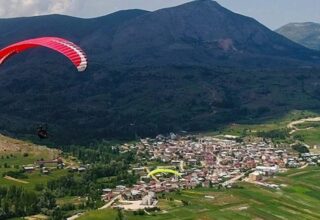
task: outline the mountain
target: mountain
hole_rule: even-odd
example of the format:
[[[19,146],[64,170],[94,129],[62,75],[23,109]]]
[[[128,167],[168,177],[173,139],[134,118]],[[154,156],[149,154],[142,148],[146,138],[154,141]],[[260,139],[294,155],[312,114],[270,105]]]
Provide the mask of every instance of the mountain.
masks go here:
[[[148,13],[133,20],[125,24],[119,28],[114,37],[114,41],[110,42],[112,50],[109,58],[117,63],[133,65],[166,65],[170,64],[191,65],[206,65],[219,64],[224,65],[231,63],[234,67],[236,59],[240,66],[242,61],[247,61],[252,65],[256,64],[252,60],[253,55],[256,60],[260,58],[264,60],[257,63],[261,65],[265,64],[266,60],[281,59],[309,59],[316,55],[319,59],[319,53],[315,54],[275,33],[266,28],[255,20],[251,18],[236,14],[224,8],[214,1],[208,0],[196,1],[172,8],[160,10],[152,13]]]
[[[316,50],[320,50],[320,24],[316,23],[308,22],[304,23],[291,23],[284,26],[276,30],[276,32],[286,37],[291,40],[300,44],[308,48]]]
[[[86,19],[57,15],[0,20],[0,47],[26,38],[50,35],[64,37],[77,43],[86,51],[89,61],[89,69],[84,73],[77,73],[69,62],[62,56],[42,48],[34,49],[11,58],[0,68],[0,129],[7,134],[32,138],[38,123],[49,123],[52,141],[65,144],[90,142],[95,139],[132,138],[138,136],[148,136],[171,131],[196,131],[213,129],[222,125],[244,119],[251,120],[285,112],[291,109],[319,109],[320,104],[318,76],[319,52],[307,49],[268,29],[254,19],[231,12],[212,0],[198,0],[175,7],[163,9],[152,12],[137,10],[120,11],[100,18]]]

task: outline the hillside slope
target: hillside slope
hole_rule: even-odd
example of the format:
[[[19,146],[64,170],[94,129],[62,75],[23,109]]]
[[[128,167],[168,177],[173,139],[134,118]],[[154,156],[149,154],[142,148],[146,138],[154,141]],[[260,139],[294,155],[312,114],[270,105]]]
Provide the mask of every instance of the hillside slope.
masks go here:
[[[58,150],[54,149],[50,149],[44,146],[41,146],[30,143],[23,141],[11,138],[0,134],[0,156],[3,155],[8,155],[12,154],[17,155],[17,154],[22,155],[25,153],[29,153],[28,154],[33,156],[34,157],[41,155],[41,156],[45,155],[47,159],[48,158],[52,159],[55,158],[53,157],[58,155]]]
[[[79,44],[87,53],[89,61],[88,71],[79,74],[64,57],[44,49],[36,49],[12,57],[0,69],[0,120],[0,128],[6,134],[28,136],[33,135],[38,123],[49,123],[52,141],[65,144],[90,142],[96,139],[132,138],[138,136],[148,136],[171,131],[193,131],[213,129],[221,125],[243,119],[255,119],[285,112],[292,109],[320,108],[319,84],[319,71],[314,70],[319,64],[319,53],[301,46],[268,29],[253,19],[232,12],[209,0],[200,0],[175,7],[151,12],[136,10],[122,11],[99,18],[91,19],[82,19],[57,15],[0,20],[0,46],[30,37],[50,35],[65,37]]]

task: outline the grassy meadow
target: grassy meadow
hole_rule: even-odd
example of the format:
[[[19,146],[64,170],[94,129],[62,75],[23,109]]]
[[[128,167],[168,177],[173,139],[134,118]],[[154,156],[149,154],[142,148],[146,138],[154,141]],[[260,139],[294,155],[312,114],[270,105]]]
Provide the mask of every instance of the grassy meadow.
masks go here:
[[[19,179],[20,181],[9,180],[4,178],[5,173],[12,171],[17,171],[21,170],[24,166],[28,165],[35,166],[35,161],[42,159],[47,160],[51,160],[57,157],[59,153],[56,149],[50,149],[44,146],[40,146],[10,138],[0,135],[0,186],[10,186],[14,185],[23,187],[27,189],[34,190],[36,185],[42,184],[46,184],[47,180],[55,179],[62,176],[67,174],[67,170],[53,170],[49,175],[45,175],[41,174],[39,170],[37,170],[31,173],[27,174],[27,178]]]

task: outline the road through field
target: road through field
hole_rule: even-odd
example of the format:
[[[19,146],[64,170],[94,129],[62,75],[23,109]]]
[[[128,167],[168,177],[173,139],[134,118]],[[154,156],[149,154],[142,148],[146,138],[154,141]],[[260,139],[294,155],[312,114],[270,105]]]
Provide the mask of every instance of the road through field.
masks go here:
[[[97,210],[101,210],[109,208],[115,201],[121,198],[121,195],[119,195],[114,198],[112,200],[102,207],[101,207]]]
[[[301,129],[297,128],[296,125],[301,124],[307,122],[320,122],[320,117],[316,117],[314,118],[309,118],[301,119],[296,121],[290,122],[287,126],[287,128],[292,129],[290,132],[290,134],[292,134],[296,132],[296,131],[303,130],[307,130],[311,128]]]
[[[19,183],[28,184],[29,182],[17,179],[9,176],[7,176],[3,177],[8,180],[18,182]]]

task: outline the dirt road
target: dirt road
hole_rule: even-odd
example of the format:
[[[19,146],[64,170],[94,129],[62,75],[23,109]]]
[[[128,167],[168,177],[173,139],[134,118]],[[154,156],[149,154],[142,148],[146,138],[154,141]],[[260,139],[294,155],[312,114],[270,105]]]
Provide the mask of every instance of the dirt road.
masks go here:
[[[7,176],[3,177],[8,180],[18,182],[19,183],[28,184],[29,182],[17,179],[9,176]]]
[[[121,195],[119,195],[117,196],[111,200],[109,201],[111,202],[109,202],[105,205],[104,206],[99,208],[98,210],[101,210],[109,208],[115,201],[121,198]]]
[[[296,125],[301,124],[307,122],[320,122],[320,117],[316,117],[314,118],[309,118],[301,119],[296,121],[290,122],[287,126],[287,128],[292,129],[290,132],[290,134],[292,134],[296,132],[296,131],[303,130],[307,130],[312,128],[301,129],[297,128]]]

